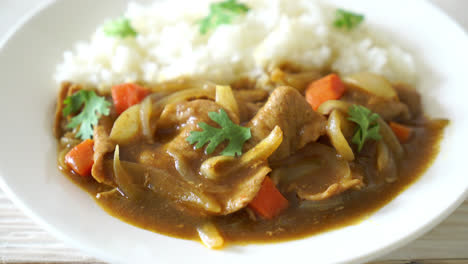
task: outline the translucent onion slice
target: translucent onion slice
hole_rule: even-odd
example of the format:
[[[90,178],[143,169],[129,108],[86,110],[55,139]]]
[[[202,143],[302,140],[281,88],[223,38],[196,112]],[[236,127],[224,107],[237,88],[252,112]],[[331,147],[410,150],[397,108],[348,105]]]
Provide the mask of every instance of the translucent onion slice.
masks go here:
[[[224,243],[224,239],[221,235],[217,227],[211,222],[207,222],[201,226],[197,228],[197,231],[202,242],[205,246],[211,249],[215,249],[223,247]]]
[[[211,86],[207,86],[207,88],[197,88],[179,91],[172,94],[168,96],[161,98],[152,98],[153,101],[152,106],[150,120],[150,124],[156,124],[159,119],[162,112],[167,104],[175,103],[190,100],[190,99],[205,98],[212,100],[215,100],[215,88]],[[152,128],[153,135],[156,131],[156,127]]]
[[[218,156],[207,159],[201,166],[200,171],[205,178],[212,179],[217,179],[223,175],[226,175],[233,171],[253,166],[257,164],[262,164],[271,156],[281,143],[283,138],[283,134],[280,127],[276,126],[269,135],[254,147],[244,154],[239,158],[227,156]]]
[[[362,72],[347,76],[343,79],[344,83],[350,86],[364,91],[377,96],[388,99],[397,99],[397,93],[388,80],[381,76],[373,73],[367,72]]]
[[[65,164],[65,158],[66,154],[70,151],[71,148],[65,147],[58,153],[57,158],[58,164],[61,169],[64,169],[69,168],[67,164]]]
[[[277,68],[272,71],[270,75],[270,79],[274,82],[281,85],[287,85],[292,87],[296,89],[300,92],[303,93],[309,84],[314,81],[318,79],[322,76],[321,72],[317,71],[305,71],[297,73],[290,73],[280,70],[282,69]]]
[[[131,177],[125,170],[122,166],[120,161],[119,154],[119,145],[116,146],[114,153],[114,161],[113,166],[115,183],[116,183],[120,192],[126,197],[133,200],[139,200],[143,195],[143,190],[140,190],[133,182]]]
[[[148,143],[153,143],[153,133],[150,122],[150,119],[152,111],[152,104],[151,99],[150,97],[146,97],[141,104],[140,111],[140,119],[143,137],[145,138]]]
[[[279,126],[275,126],[275,128],[271,131],[269,135],[255,146],[243,155],[242,155],[240,159],[239,166],[245,166],[253,162],[258,161],[264,161],[268,159],[276,150],[282,142],[283,138],[283,132]]]
[[[348,161],[338,157],[335,148],[318,143],[312,142],[289,158],[275,164],[274,172],[282,175],[276,177],[280,178],[281,185],[286,185],[288,191],[296,191],[299,198],[313,201],[324,200],[337,195],[351,188],[359,188],[363,186],[362,178],[357,176],[352,172]]]
[[[378,171],[381,172],[387,167],[391,159],[392,158],[387,146],[386,145],[386,144],[381,141],[378,141],[377,146],[377,153],[376,166]]]
[[[177,171],[184,180],[189,183],[193,185],[201,184],[199,178],[198,180],[198,176],[191,165],[187,160],[180,152],[176,151],[172,151],[172,149],[168,149],[167,152],[174,160],[174,164]]]
[[[123,144],[127,144],[130,142],[141,133],[140,107],[140,103],[136,105],[132,106],[126,110],[118,117],[113,126],[110,135],[110,139],[114,141],[115,143],[123,145]]]
[[[324,200],[339,194],[348,189],[362,185],[362,181],[359,179],[353,179],[351,171],[348,162],[343,160],[335,160],[336,164],[333,168],[337,168],[337,173],[339,170],[340,176],[339,181],[328,186],[328,187],[325,191],[314,194],[301,189],[297,190],[298,196],[302,199],[314,201]]]
[[[165,105],[178,102],[186,101],[190,99],[205,98],[215,100],[216,93],[215,92],[215,88],[211,86],[207,88],[196,88],[179,91],[160,99],[155,103],[153,103],[153,115],[157,115],[161,113]]]
[[[353,104],[350,104],[350,103],[338,100],[329,100],[321,104],[317,110],[317,112],[323,115],[328,115],[334,110],[339,110],[343,112],[343,113],[347,113],[349,109],[349,107]]]
[[[223,107],[225,109],[232,113],[234,116],[232,121],[237,124],[239,124],[239,110],[237,102],[235,97],[230,86],[223,86],[217,85],[216,88],[216,103]]]
[[[211,82],[195,78],[187,77],[181,77],[183,78],[178,78],[153,85],[149,85],[149,87],[153,93],[156,92],[163,92],[172,93],[184,90],[191,89],[205,89],[208,87],[213,87],[216,85]]]
[[[65,147],[66,146],[73,147],[81,143],[81,140],[77,139],[74,137],[69,137],[65,135],[60,138],[60,145]]]
[[[379,117],[377,121],[380,126],[380,127],[379,131],[382,137],[382,139],[387,145],[390,149],[394,155],[395,158],[400,159],[401,159],[404,153],[403,147],[401,145],[399,141],[389,126],[383,119]]]
[[[342,131],[342,126],[344,126],[347,121],[341,112],[337,110],[333,110],[330,115],[328,120],[327,129],[327,134],[330,139],[332,144],[336,150],[339,155],[344,159],[348,161],[354,160],[354,154]],[[346,125],[349,127],[351,125]]]
[[[384,177],[385,181],[390,183],[396,181],[397,177],[397,169],[395,161],[387,146],[383,141],[379,141],[377,144],[377,156],[376,165],[377,169],[382,176]]]

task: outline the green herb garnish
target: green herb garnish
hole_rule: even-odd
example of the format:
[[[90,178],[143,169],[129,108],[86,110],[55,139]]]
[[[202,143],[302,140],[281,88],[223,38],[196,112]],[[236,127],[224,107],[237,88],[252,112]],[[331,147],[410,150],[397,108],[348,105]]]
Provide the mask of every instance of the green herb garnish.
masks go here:
[[[210,6],[210,14],[206,17],[200,21],[200,33],[205,34],[212,29],[216,28],[218,26],[223,24],[227,24],[231,23],[233,19],[237,16],[248,12],[249,8],[245,4],[239,3],[235,0],[227,0],[222,2],[216,3],[212,3]]]
[[[63,100],[66,107],[63,110],[63,115],[66,116],[77,113],[80,109],[82,111],[71,119],[70,122],[67,126],[67,128],[73,129],[79,126],[79,129],[76,137],[83,140],[92,138],[93,132],[93,126],[97,125],[99,119],[101,115],[108,116],[110,111],[110,103],[103,97],[98,96],[94,91],[81,90]]]
[[[251,138],[250,128],[240,126],[233,123],[225,111],[222,109],[218,112],[209,112],[208,116],[222,128],[216,128],[202,122],[197,125],[204,131],[191,131],[190,136],[185,139],[191,144],[198,142],[195,146],[196,150],[202,147],[207,143],[210,142],[205,150],[205,154],[211,154],[219,144],[228,139],[229,143],[227,146],[221,153],[221,155],[230,156],[242,155],[242,148],[244,143]]]
[[[364,15],[359,14],[344,10],[345,9],[337,9],[335,15],[336,17],[334,22],[334,26],[338,28],[344,28],[348,30],[350,30],[358,26],[364,19]]]
[[[123,17],[113,20],[109,21],[103,25],[103,31],[109,36],[115,36],[123,38],[128,37],[126,36],[134,37],[138,34],[137,33],[132,26],[129,19]]]
[[[358,145],[358,151],[360,152],[366,140],[373,139],[377,141],[381,139],[381,136],[379,132],[379,125],[377,122],[379,115],[373,112],[367,108],[363,106],[357,105],[353,105],[349,108],[348,115],[349,115],[348,120],[349,120],[355,123],[359,126],[356,131],[352,139],[352,143]]]

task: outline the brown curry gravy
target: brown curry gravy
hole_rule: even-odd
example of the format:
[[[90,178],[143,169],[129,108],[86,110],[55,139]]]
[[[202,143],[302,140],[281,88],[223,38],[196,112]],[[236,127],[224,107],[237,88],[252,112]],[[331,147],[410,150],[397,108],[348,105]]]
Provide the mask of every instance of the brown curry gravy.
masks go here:
[[[211,217],[211,219],[219,229],[227,244],[238,244],[276,242],[302,238],[322,232],[350,225],[356,224],[388,203],[418,179],[432,163],[437,155],[444,128],[449,121],[435,121],[417,125],[409,142],[403,145],[406,152],[406,157],[400,164],[399,178],[396,182],[385,184],[377,188],[365,188],[360,191],[349,191],[343,194],[344,202],[338,209],[332,209],[324,211],[315,211],[311,209],[298,208],[299,201],[294,193],[285,194],[290,203],[289,208],[275,219],[267,221],[257,217],[257,221],[251,220],[244,209],[231,215]],[[146,195],[145,200],[135,203],[119,195],[112,196],[112,199],[96,199],[97,193],[108,190],[107,186],[98,183],[91,177],[84,178],[75,174],[67,168],[59,167],[71,180],[91,195],[95,200],[107,213],[132,225],[162,234],[183,239],[200,240],[196,229],[197,223],[203,223],[205,219],[195,216],[191,216],[181,208],[177,208],[171,205],[169,201],[153,193]]]

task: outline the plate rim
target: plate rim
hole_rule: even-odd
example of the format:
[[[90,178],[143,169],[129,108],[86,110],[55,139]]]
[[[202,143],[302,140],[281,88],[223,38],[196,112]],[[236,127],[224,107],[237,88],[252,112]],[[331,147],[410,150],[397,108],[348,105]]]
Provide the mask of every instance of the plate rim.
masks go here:
[[[111,255],[87,246],[75,240],[50,224],[43,218],[34,213],[34,209],[22,201],[8,185],[3,174],[0,170],[0,187],[17,208],[18,208],[36,223],[64,243],[73,247],[92,257],[97,258],[101,260],[113,262],[121,262],[121,260],[113,259]],[[345,263],[358,263],[371,260],[387,254],[397,249],[406,245],[430,231],[444,220],[458,208],[468,197],[468,184],[464,192],[449,206],[444,209],[438,216],[432,219],[424,225],[420,226],[411,232],[402,239],[391,242],[373,252],[360,254]],[[9,28],[0,40],[0,53],[3,52],[4,47],[23,26],[34,17],[38,15],[43,11],[55,4],[63,0],[45,0],[33,8],[32,8],[17,21],[13,26]],[[468,30],[466,30],[455,20],[443,10],[432,2],[427,0],[418,0],[423,4],[436,11],[439,15],[443,16],[446,21],[450,23],[452,27],[463,34],[465,39],[468,41]],[[424,172],[421,177],[426,173]]]

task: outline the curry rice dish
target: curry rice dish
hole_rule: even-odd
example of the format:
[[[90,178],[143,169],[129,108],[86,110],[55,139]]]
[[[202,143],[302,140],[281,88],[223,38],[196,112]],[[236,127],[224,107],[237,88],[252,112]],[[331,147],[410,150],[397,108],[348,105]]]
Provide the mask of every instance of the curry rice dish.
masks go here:
[[[301,67],[291,61],[265,69],[261,77],[241,76],[233,81],[222,83],[198,76],[183,76],[169,80],[152,82],[138,80],[111,85],[108,89],[71,80],[62,83],[57,98],[54,132],[58,142],[58,166],[61,172],[90,194],[100,206],[110,214],[130,224],[169,236],[200,241],[210,248],[220,248],[228,244],[272,242],[296,239],[357,222],[386,204],[418,178],[431,163],[438,151],[438,145],[448,120],[433,120],[424,114],[420,95],[411,85],[390,80],[383,74],[360,71],[350,74],[344,74],[327,67],[313,69]],[[201,23],[200,34],[211,34],[232,21],[219,23],[213,10],[236,16],[245,16],[251,7],[233,0],[212,4],[210,18]],[[347,34],[362,23],[363,16],[338,8],[333,26]],[[110,38],[135,38],[138,33],[125,18],[105,25]]]

